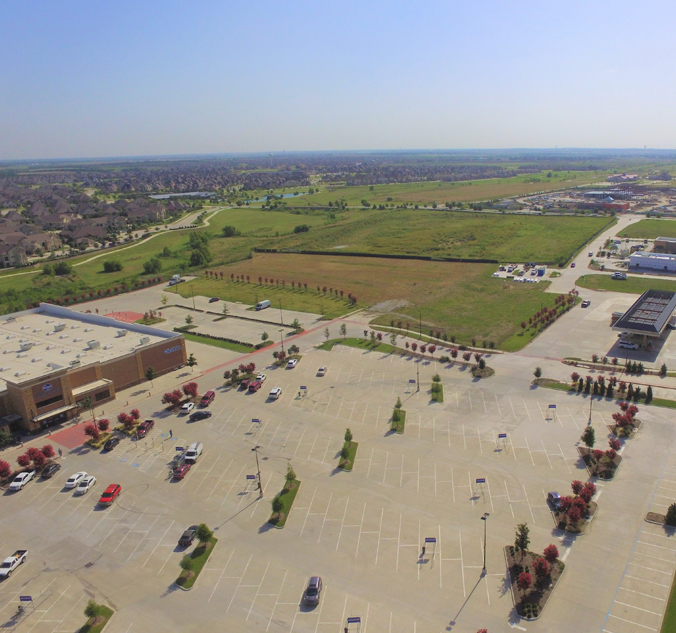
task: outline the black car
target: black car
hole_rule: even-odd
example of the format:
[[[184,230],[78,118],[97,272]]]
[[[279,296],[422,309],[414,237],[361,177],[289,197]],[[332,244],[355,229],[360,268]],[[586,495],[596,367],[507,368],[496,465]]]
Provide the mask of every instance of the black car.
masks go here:
[[[196,533],[198,526],[194,525],[188,528],[179,539],[178,544],[180,546],[187,547],[191,545],[196,537]]]
[[[111,450],[120,443],[120,439],[117,437],[111,437],[110,439],[106,441],[104,445],[104,449],[105,451],[109,451]]]
[[[212,413],[211,411],[206,410],[202,410],[194,413],[190,415],[190,421],[196,421],[204,419],[211,417]]]
[[[42,472],[41,477],[45,479],[51,478],[55,474],[61,469],[61,464],[57,463],[53,463],[46,467]]]
[[[209,303],[213,303],[218,301],[221,300],[217,297],[213,297],[209,299]]]

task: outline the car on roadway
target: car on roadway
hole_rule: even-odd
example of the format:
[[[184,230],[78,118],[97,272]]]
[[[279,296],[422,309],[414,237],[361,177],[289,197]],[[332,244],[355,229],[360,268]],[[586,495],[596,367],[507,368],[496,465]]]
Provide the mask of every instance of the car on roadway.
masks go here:
[[[189,413],[195,408],[195,404],[193,402],[190,402],[183,404],[180,410],[181,414],[185,414],[184,415]]]
[[[589,251],[591,252],[588,252],[588,257],[593,257],[593,252]]]
[[[259,373],[256,378],[256,381],[258,381],[261,383],[265,382],[266,378],[267,378],[266,374],[262,373]]]
[[[9,486],[9,491],[17,491],[22,490],[25,485],[35,477],[37,471],[34,470],[30,471],[26,471],[18,474]]]
[[[636,350],[640,347],[636,344],[626,340],[621,340],[618,342],[618,346],[622,348],[627,349]]]
[[[278,387],[275,387],[270,391],[269,395],[269,399],[275,400],[280,398],[278,397],[280,397],[282,393],[282,389]]]
[[[191,422],[197,421],[208,418],[212,416],[212,412],[207,410],[201,410],[199,411],[194,412],[196,413],[191,414],[189,418]]]
[[[291,369],[293,368],[297,365],[298,359],[289,359],[287,363],[287,369]]]
[[[576,266],[576,263],[574,262],[572,262],[570,267],[573,268],[577,267]]]
[[[82,495],[88,492],[96,483],[96,478],[93,476],[87,476],[81,480],[75,491],[75,495]]]
[[[142,438],[146,436],[150,430],[154,428],[155,423],[153,419],[149,419],[144,421],[137,427],[136,432],[138,438]]]
[[[88,472],[80,471],[69,477],[64,486],[69,489],[72,488],[76,488],[84,478],[88,477]]]
[[[178,541],[178,545],[182,547],[187,547],[191,545],[196,537],[196,534],[198,526],[194,525],[186,529]]]
[[[118,484],[110,484],[103,493],[98,502],[98,504],[104,506],[111,506],[121,493],[121,486]]]
[[[588,308],[591,303],[591,301],[589,300],[583,300],[581,304],[582,309],[583,308]]]
[[[318,369],[317,374],[318,377],[322,377],[325,376],[327,369],[325,366],[323,366]]]
[[[53,463],[45,467],[40,475],[44,479],[49,479],[61,469],[61,464],[57,463]]]
[[[553,492],[548,492],[547,497],[547,501],[555,511],[560,510],[561,504],[561,498],[558,492],[552,491]]]
[[[190,469],[192,464],[188,462],[185,462],[180,465],[175,467],[172,472],[173,479],[183,479]]]
[[[209,299],[209,303],[214,303],[219,301],[221,299],[217,297],[213,297]]]
[[[309,580],[307,587],[303,595],[303,603],[308,606],[316,606],[319,602],[323,584],[320,576],[312,576]]]
[[[625,280],[627,279],[627,275],[623,273],[619,272],[614,272],[611,276],[612,279],[621,280]]]
[[[120,439],[119,438],[114,436],[107,440],[104,445],[104,450],[106,451],[110,451],[114,448],[120,443]]]

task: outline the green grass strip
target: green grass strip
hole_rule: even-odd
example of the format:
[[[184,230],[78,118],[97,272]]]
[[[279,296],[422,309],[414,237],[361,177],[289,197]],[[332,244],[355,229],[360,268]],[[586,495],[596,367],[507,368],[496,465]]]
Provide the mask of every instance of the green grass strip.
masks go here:
[[[101,622],[93,626],[87,623],[79,630],[79,633],[98,633],[103,630],[106,625],[108,621],[112,616],[114,611],[108,607],[103,605],[99,605],[99,616],[103,616],[104,620]]]
[[[291,509],[300,487],[301,482],[295,478],[291,483],[295,487],[289,489],[289,484],[287,483],[277,497],[283,502],[282,519],[277,518],[274,513],[267,522],[279,528],[283,528],[289,516]]]
[[[550,379],[539,379],[535,381],[539,386],[562,391],[578,393],[577,388],[571,388],[569,384],[548,380]],[[645,392],[642,392],[642,397],[637,404],[643,404],[644,406],[658,406],[660,407],[676,409],[676,400],[673,400],[653,397],[653,399],[646,405],[645,401],[641,401],[645,396]],[[616,395],[613,397],[619,400],[623,400],[623,395],[616,391]]]
[[[432,394],[432,400],[439,403],[444,403],[443,387],[444,386],[439,383],[433,383],[433,389],[435,384],[439,386],[438,387],[436,391],[433,390],[431,396]]]
[[[183,571],[176,580],[176,583],[186,589],[191,588],[194,584],[218,541],[216,537],[212,536],[209,542],[212,546],[207,549],[204,545],[198,545],[189,556],[193,563],[193,567],[190,571],[195,574],[188,578],[187,576],[189,572]]]
[[[353,441],[348,447],[348,455],[346,459],[340,459],[339,463],[339,467],[346,471],[352,471],[353,468],[358,446],[358,443]]]
[[[663,622],[661,629],[661,633],[671,633],[676,630],[676,578],[672,586]]]
[[[406,411],[402,409],[399,409],[400,418],[398,422],[392,422],[392,430],[396,431],[397,434],[403,434],[405,430]]]
[[[221,348],[240,353],[252,353],[256,349],[229,342],[209,338],[189,333],[183,333],[184,339],[203,344]]]
[[[318,346],[318,349],[330,351],[335,345],[344,345],[368,351],[378,351],[384,353],[391,353],[395,351],[400,351],[399,348],[396,348],[389,344],[383,343],[372,343],[370,339],[362,339],[350,337],[343,339],[332,339]]]

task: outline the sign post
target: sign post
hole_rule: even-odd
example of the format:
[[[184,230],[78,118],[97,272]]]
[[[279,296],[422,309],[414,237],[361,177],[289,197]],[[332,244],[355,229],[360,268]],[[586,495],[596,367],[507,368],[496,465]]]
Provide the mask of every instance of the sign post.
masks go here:
[[[434,560],[436,553],[436,549],[437,539],[434,537],[426,537],[424,543],[425,541],[425,545],[424,546],[426,550],[428,546],[432,548],[432,557]]]
[[[361,633],[361,617],[357,616],[352,617],[347,617],[347,625],[345,628],[345,632],[347,633],[351,630],[358,632],[356,633]],[[355,625],[357,626],[350,626]]]
[[[506,448],[507,442],[507,433],[499,433],[498,436],[498,450],[503,450],[501,449]]]
[[[549,404],[548,407],[547,415],[546,420],[554,419],[554,417],[556,414],[556,404]]]
[[[481,487],[481,493],[483,497],[484,491],[484,487],[486,483],[486,478],[477,478],[475,481],[476,488],[475,491],[475,495],[477,495],[479,491],[479,487]]]

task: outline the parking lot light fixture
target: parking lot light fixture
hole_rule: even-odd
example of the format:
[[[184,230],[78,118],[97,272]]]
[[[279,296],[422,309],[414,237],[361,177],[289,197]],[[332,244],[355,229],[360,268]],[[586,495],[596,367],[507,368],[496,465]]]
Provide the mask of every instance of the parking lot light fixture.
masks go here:
[[[490,515],[488,513],[484,513],[481,519],[484,523],[484,533],[483,562],[482,575],[486,575],[486,554],[487,532],[487,520]]]
[[[257,478],[259,493],[262,498],[263,492],[262,488],[260,468],[259,463],[258,454],[258,450],[262,447],[258,445],[251,449],[255,454],[256,458],[257,470]]]

